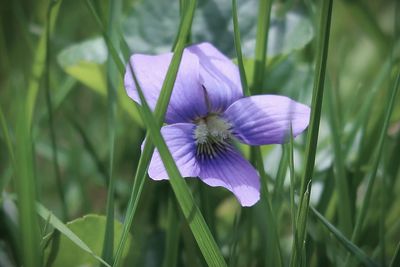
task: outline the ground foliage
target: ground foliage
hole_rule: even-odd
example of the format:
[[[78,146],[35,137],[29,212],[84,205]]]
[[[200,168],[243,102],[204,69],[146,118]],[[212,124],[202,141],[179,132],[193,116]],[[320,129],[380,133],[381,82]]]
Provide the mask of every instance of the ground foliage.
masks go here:
[[[399,266],[400,216],[399,194],[400,140],[400,99],[398,95],[400,71],[400,4],[396,1],[329,0],[319,1],[275,1],[253,0],[237,2],[238,30],[234,26],[235,13],[230,0],[185,0],[47,1],[3,0],[0,4],[0,188],[0,266],[207,266]],[[307,132],[285,145],[262,146],[259,150],[241,146],[242,151],[262,173],[261,160],[264,166],[262,201],[250,208],[242,208],[230,192],[222,188],[211,188],[195,179],[180,180],[178,173],[171,182],[156,182],[146,177],[140,164],[142,143],[146,134],[161,152],[164,144],[157,129],[164,112],[161,104],[154,116],[129,99],[123,87],[124,66],[131,53],[155,54],[182,49],[186,43],[211,42],[243,69],[252,93],[268,93],[285,95],[310,106],[315,114]],[[256,51],[264,32],[258,22],[271,12],[268,28],[267,48]],[[165,91],[172,89],[173,79],[164,83]],[[244,61],[239,57],[235,42],[239,42]],[[194,207],[196,216],[187,212],[187,207]],[[195,15],[191,24],[191,7]],[[166,160],[172,160],[164,150]]]

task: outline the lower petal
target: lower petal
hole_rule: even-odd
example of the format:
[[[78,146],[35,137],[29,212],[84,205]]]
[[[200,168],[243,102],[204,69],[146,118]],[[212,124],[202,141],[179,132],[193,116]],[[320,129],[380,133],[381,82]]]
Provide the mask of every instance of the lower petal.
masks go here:
[[[214,158],[200,161],[201,169],[199,177],[202,181],[211,186],[221,186],[231,191],[236,197],[242,206],[253,206],[260,198],[260,185],[259,176],[253,166],[239,154],[240,153],[232,148]]]
[[[196,160],[196,148],[193,133],[196,126],[194,124],[186,123],[179,123],[162,127],[161,130],[162,135],[166,143],[179,170],[182,177],[194,177],[199,175],[199,166]],[[155,150],[152,157],[148,172],[151,179],[158,180],[168,179],[168,175],[165,168],[158,151]]]
[[[250,145],[261,145],[283,143],[286,141],[290,133],[290,128],[292,126],[293,136],[297,136],[301,133],[308,127],[310,114],[310,108],[307,106],[292,100],[288,97],[276,95],[258,95],[240,99],[233,103],[224,113],[224,118],[231,124],[233,134],[241,141]]]

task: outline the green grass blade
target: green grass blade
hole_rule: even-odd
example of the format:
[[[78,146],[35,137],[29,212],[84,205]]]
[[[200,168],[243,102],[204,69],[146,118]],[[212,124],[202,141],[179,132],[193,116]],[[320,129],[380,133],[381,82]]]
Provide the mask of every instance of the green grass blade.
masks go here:
[[[303,209],[308,209],[308,202],[303,201],[307,187],[310,183],[312,179],[315,161],[321,113],[324,88],[325,77],[330,31],[332,8],[332,0],[326,0],[328,1],[323,1],[320,15],[319,34],[319,38],[317,48],[316,63],[316,67],[311,108],[311,115],[309,128],[307,137],[306,156],[306,163],[305,170],[302,177],[300,195],[301,196],[300,205],[298,212],[298,223],[296,226],[296,231],[298,235],[298,242],[303,246],[305,237],[306,219],[303,224],[299,219],[299,217]],[[298,253],[294,250],[292,254],[292,266],[297,266],[302,262]],[[306,207],[302,207],[302,205],[306,205]]]
[[[306,239],[305,233],[306,231],[306,226],[308,214],[308,205],[310,197],[311,185],[311,180],[306,188],[306,190],[302,196],[298,211],[298,213],[296,221],[298,226],[305,226],[303,227],[298,227],[295,232],[296,238],[295,236],[293,244],[292,255],[290,265],[291,267],[298,266],[306,266],[302,263],[305,262],[304,254]]]
[[[92,2],[92,0],[86,0],[85,2],[88,8],[95,20],[99,27],[110,54],[115,63],[120,74],[123,76],[125,72],[125,66],[118,53],[112,41],[110,36],[106,30],[102,20],[101,21],[101,16],[100,16]]]
[[[372,84],[367,96],[363,102],[362,108],[354,112],[357,112],[356,117],[354,120],[354,124],[346,137],[344,141],[345,146],[343,149],[343,153],[344,155],[348,154],[352,146],[351,145],[355,141],[358,131],[365,135],[366,130],[369,119],[370,112],[375,100],[383,85],[390,77],[391,64],[390,60],[386,60],[384,64],[380,68],[380,70],[377,75],[376,78]]]
[[[60,87],[55,93],[52,98],[53,98],[52,104],[53,112],[54,113],[57,111],[67,98],[69,94],[73,91],[74,88],[77,83],[77,80],[69,76],[68,76]],[[49,114],[46,110],[46,113],[43,109],[38,115],[38,122],[42,122],[40,121],[47,119],[48,121],[48,116]]]
[[[52,153],[52,159],[53,167],[55,175],[56,185],[60,200],[61,204],[61,209],[63,221],[68,219],[68,208],[66,202],[64,189],[63,184],[61,177],[61,172],[58,159],[57,153],[58,149],[57,140],[54,123],[53,114],[52,97],[50,87],[50,80],[51,44],[50,42],[51,28],[47,26],[46,31],[45,59],[46,58],[44,70],[44,86],[46,102],[47,109],[48,115],[48,120]],[[51,1],[48,8],[47,13],[47,25],[51,25],[51,19],[53,11],[56,6],[56,2]]]
[[[118,244],[113,266],[119,266],[123,250],[124,250],[129,233],[138,204],[144,184],[146,178],[147,168],[152,155],[154,150],[154,146],[150,142],[146,141],[140,158],[134,180],[130,198],[128,204],[127,210],[123,226],[123,231],[120,240]],[[148,135],[146,139],[148,141]]]
[[[12,168],[15,172],[16,168],[15,161],[14,148],[11,140],[7,123],[1,107],[0,105],[0,124],[1,130],[3,134],[3,138],[6,144]],[[5,177],[3,175],[2,179],[3,179],[0,183],[0,192],[3,192],[4,188],[7,187],[7,186],[11,179],[11,175],[9,175]],[[0,202],[2,201],[2,197],[0,197]]]
[[[372,191],[380,161],[381,159],[387,132],[395,103],[396,98],[400,85],[400,70],[397,75],[396,80],[389,96],[388,103],[385,113],[383,126],[382,126],[380,134],[376,152],[372,166],[372,171],[368,175],[367,182],[368,180],[366,192],[361,206],[360,211],[357,217],[351,240],[355,243],[357,242],[363,226],[368,208],[371,200]]]
[[[95,164],[98,171],[101,175],[105,185],[108,187],[108,173],[104,163],[100,158],[91,140],[85,131],[85,130],[77,120],[74,116],[69,116],[68,118],[74,130],[75,130],[82,140],[84,148],[92,159]]]
[[[253,93],[261,93],[263,89],[263,85],[264,77],[266,62],[266,53],[268,45],[268,35],[270,22],[271,10],[273,0],[259,0],[259,10],[257,26],[256,43],[255,53],[254,70],[253,79],[251,87]]]
[[[29,122],[29,116],[26,109],[27,107],[24,102],[26,100],[21,93],[17,94],[17,98],[15,105],[19,107],[17,117],[16,133],[15,174],[16,172],[15,186],[18,202],[17,200],[20,234],[20,240],[19,244],[21,248],[21,253],[23,265],[27,267],[36,267],[41,265],[40,242],[39,226],[35,211],[34,204],[36,200],[36,182],[33,164],[34,163],[31,138],[31,130]]]
[[[3,133],[3,137],[7,146],[10,158],[12,164],[15,165],[15,158],[13,145],[11,141],[9,132],[6,120],[2,109],[0,105],[0,125]],[[0,191],[1,193],[2,191],[2,190]]]
[[[236,0],[232,0],[232,15],[233,21],[234,35],[234,39],[235,49],[237,57],[240,76],[240,77],[243,93],[246,97],[251,95],[247,82],[245,70],[243,60],[241,45],[240,30],[238,21],[237,8],[237,2]]]
[[[240,230],[241,230],[239,226],[241,225],[243,221],[244,214],[245,213],[240,210],[236,212],[233,224],[233,231],[231,235],[232,237],[232,242],[230,245],[229,258],[228,265],[229,267],[233,267],[237,266],[238,257],[237,256],[237,248],[239,240],[240,234]]]
[[[197,1],[193,0],[188,2],[185,14],[182,19],[183,20],[176,47],[162,87],[161,92],[156,105],[155,111],[155,115],[157,119],[157,125],[161,126],[164,120],[164,115],[167,109],[169,101],[180,63],[188,35],[190,31],[193,19]],[[119,266],[119,261],[127,239],[129,232],[142,190],[145,181],[147,169],[149,163],[154,150],[154,146],[149,140],[149,134],[147,134],[146,139],[135,176],[133,187],[128,205],[121,238],[117,250],[114,261],[114,266]]]
[[[282,145],[282,153],[277,173],[276,175],[274,188],[272,198],[274,202],[274,206],[276,203],[278,211],[281,204],[281,203],[280,199],[284,193],[283,192],[284,183],[287,171],[288,163],[288,158],[289,154],[287,153],[287,149],[285,149]]]
[[[85,251],[91,255],[101,263],[105,265],[106,266],[110,267],[111,266],[107,263],[100,257],[93,252],[77,235],[73,232],[58,218],[42,205],[40,203],[36,203],[36,210],[39,215],[45,220],[49,220],[49,222],[53,227],[59,231],[75,244],[80,248]],[[33,211],[35,210],[34,208]]]
[[[400,266],[400,242],[399,242],[396,248],[395,254],[394,255],[389,266],[392,267]]]
[[[313,213],[318,219],[335,237],[345,248],[365,265],[365,266],[370,267],[377,267],[378,265],[371,260],[363,251],[348,239],[345,236],[322,215],[315,209],[311,206],[310,208]]]
[[[178,251],[180,236],[180,228],[179,215],[177,211],[177,207],[174,199],[171,193],[168,200],[168,208],[166,236],[166,242],[164,256],[163,267],[177,266]]]
[[[371,200],[372,192],[378,169],[383,153],[384,146],[386,137],[390,122],[391,115],[392,115],[395,104],[396,97],[400,86],[400,71],[398,65],[396,70],[396,65],[392,65],[395,61],[395,54],[396,43],[399,39],[400,33],[400,20],[397,15],[399,14],[400,10],[400,5],[396,4],[395,10],[394,33],[394,38],[392,54],[391,61],[393,70],[397,75],[390,94],[388,96],[387,104],[384,114],[384,120],[383,124],[379,133],[379,137],[375,156],[372,163],[372,171],[368,174],[367,181],[367,187],[363,201],[360,210],[358,214],[353,232],[351,238],[352,242],[357,243],[362,229]],[[350,264],[349,256],[346,261],[346,267]]]
[[[373,13],[366,2],[361,0],[354,0],[350,1],[343,1],[348,7],[349,12],[354,16],[355,21],[357,21],[361,24],[360,27],[368,33],[379,47],[380,47],[380,51],[386,53],[389,49],[390,38],[381,28],[379,24],[375,18]]]
[[[133,67],[130,66],[131,71],[139,94],[142,105],[141,113],[143,121],[147,124],[147,128],[150,133],[151,138],[158,150],[169,177],[169,180],[178,202],[187,221],[200,249],[205,259],[209,266],[227,266],[221,253],[199,209],[196,204],[186,183],[181,175],[163,138],[160,132],[160,127],[156,124],[157,120],[153,116],[140,87],[133,72]]]
[[[39,89],[40,84],[40,80],[44,73],[45,66],[47,37],[47,33],[48,31],[52,32],[57,18],[60,6],[61,6],[62,0],[53,1],[54,4],[50,19],[46,25],[46,29],[41,36],[38,43],[32,69],[32,71],[28,86],[27,99],[27,106],[28,122],[31,126],[33,117],[36,100]]]
[[[264,167],[261,151],[259,147],[252,147],[253,163],[257,168],[261,177],[262,189],[262,201],[265,202],[266,214],[268,225],[266,229],[267,235],[267,251],[266,255],[267,265],[272,266],[282,266],[283,262],[279,237],[277,230],[276,218],[273,211],[267,181],[267,176]],[[243,93],[246,96],[250,96],[250,91],[247,83],[245,70],[243,60],[241,45],[240,33],[237,12],[237,4],[236,0],[232,0],[232,12],[234,32],[234,38],[236,54],[238,59],[238,63],[242,87]],[[260,77],[253,76],[262,81],[263,73],[264,75],[266,43],[266,34],[257,37],[263,40],[256,39],[264,45],[263,50],[263,55],[261,55],[261,48],[258,52],[263,66],[258,74],[262,76]],[[268,17],[267,21],[262,21],[266,23],[258,26],[261,27],[267,32],[269,27],[269,17]],[[269,15],[272,0],[267,3],[261,0],[260,5],[268,4],[269,10],[265,10]]]
[[[103,259],[110,264],[113,262],[114,240],[114,202],[115,188],[114,165],[115,143],[115,130],[117,125],[116,120],[116,103],[117,91],[116,89],[118,85],[114,78],[118,76],[118,70],[115,63],[109,55],[107,62],[107,72],[108,76],[107,83],[107,92],[108,124],[108,132],[109,136],[108,140],[109,146],[108,184],[107,201],[106,207],[107,211],[106,224],[102,255]],[[118,19],[121,15],[122,11],[122,2],[119,0],[109,1],[109,6],[108,27],[107,31],[111,41],[114,45],[118,40],[117,32],[119,28]]]
[[[289,150],[289,162],[290,188],[290,197],[289,195],[290,199],[291,221],[292,225],[293,243],[293,247],[297,249],[297,253],[299,252],[298,248],[299,248],[296,231],[297,220],[296,215],[296,209],[294,193],[295,191],[296,179],[294,165],[294,139],[292,130],[292,126],[290,129],[290,133],[289,146],[285,146],[285,148]]]
[[[336,172],[335,179],[336,186],[338,197],[338,203],[337,207],[339,223],[339,229],[346,235],[350,235],[352,227],[352,216],[349,190],[348,185],[348,181],[346,173],[344,161],[345,157],[343,153],[342,142],[342,128],[339,121],[339,112],[340,108],[334,102],[335,98],[332,85],[328,90],[328,105],[329,111],[330,127],[332,134],[334,153],[334,164]]]
[[[383,266],[387,266],[386,261],[386,230],[385,223],[387,216],[387,211],[386,207],[388,206],[387,195],[390,190],[387,185],[388,184],[389,184],[387,180],[386,180],[388,176],[386,171],[385,169],[383,176],[383,182],[381,186],[379,188],[380,207],[379,216],[379,244],[378,246],[381,252],[380,255],[380,265]]]

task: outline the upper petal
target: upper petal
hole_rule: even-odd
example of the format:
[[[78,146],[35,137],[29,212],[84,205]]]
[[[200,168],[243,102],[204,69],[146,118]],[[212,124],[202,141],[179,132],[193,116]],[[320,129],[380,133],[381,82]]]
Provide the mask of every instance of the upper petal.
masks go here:
[[[197,57],[188,51],[184,51],[176,79],[168,108],[164,119],[168,123],[189,122],[199,117],[204,116],[207,112],[207,106],[205,100],[203,89],[200,82],[200,70],[199,61]],[[148,103],[151,109],[154,110],[158,98],[169,66],[172,58],[173,53],[168,53],[157,55],[149,55],[135,54],[130,57],[130,62]],[[140,99],[134,82],[129,64],[127,64],[124,82],[128,96],[138,103],[140,103]]]
[[[242,142],[252,145],[259,145],[283,143],[286,141],[290,133],[290,125],[292,125],[293,136],[297,136],[306,129],[309,123],[310,112],[310,108],[307,106],[292,100],[288,97],[275,95],[259,95],[240,99],[231,105],[225,112],[224,117],[232,126],[232,132]]]
[[[164,139],[180,172],[183,177],[195,177],[199,175],[200,171],[198,163],[196,159],[196,148],[193,133],[196,126],[190,123],[180,123],[176,124],[168,125],[161,128],[161,132]],[[166,171],[163,163],[157,150],[155,150],[150,163],[148,172],[150,177],[155,180],[169,179]]]
[[[260,184],[259,177],[254,167],[235,150],[231,148],[212,159],[206,159],[201,161],[201,171],[199,177],[202,181],[211,186],[222,186],[234,193],[234,194],[242,206],[253,206],[260,198]]]
[[[211,111],[216,112],[222,112],[235,101],[243,96],[238,67],[227,57],[212,45],[209,43],[199,43],[201,44],[192,45],[186,49],[197,56],[200,63],[200,75],[203,84],[207,92],[208,98],[210,102]]]

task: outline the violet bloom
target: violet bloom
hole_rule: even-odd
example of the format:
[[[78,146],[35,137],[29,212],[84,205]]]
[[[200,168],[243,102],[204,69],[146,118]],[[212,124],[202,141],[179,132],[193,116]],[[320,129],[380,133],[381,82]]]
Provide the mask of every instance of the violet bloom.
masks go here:
[[[250,145],[282,144],[287,139],[291,123],[294,137],[298,135],[308,126],[310,111],[308,106],[298,103],[284,96],[272,95],[260,95],[248,97],[243,97],[239,73],[237,66],[213,46],[208,43],[202,43],[185,48],[165,118],[167,125],[162,127],[161,132],[182,176],[187,177],[198,177],[205,183],[211,186],[221,186],[231,191],[237,198],[242,206],[252,206],[260,199],[260,185],[259,176],[256,170],[240,153],[234,146],[234,140]],[[129,59],[137,77],[150,108],[154,109],[172,57],[172,53],[157,55],[149,55],[135,54]],[[150,177],[155,180],[169,179],[158,151],[154,151],[148,172]],[[130,98],[140,104],[140,98],[128,66],[124,81],[127,92]]]

